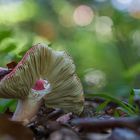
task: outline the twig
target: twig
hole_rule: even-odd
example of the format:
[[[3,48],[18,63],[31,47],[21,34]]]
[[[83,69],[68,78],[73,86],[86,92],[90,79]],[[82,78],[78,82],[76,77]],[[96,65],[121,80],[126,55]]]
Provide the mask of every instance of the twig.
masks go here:
[[[100,132],[108,129],[112,129],[117,127],[122,128],[128,128],[134,131],[140,135],[140,130],[137,129],[140,128],[140,118],[122,118],[111,120],[102,120],[90,118],[82,118],[80,119],[74,119],[71,121],[72,125],[78,126],[85,132]]]

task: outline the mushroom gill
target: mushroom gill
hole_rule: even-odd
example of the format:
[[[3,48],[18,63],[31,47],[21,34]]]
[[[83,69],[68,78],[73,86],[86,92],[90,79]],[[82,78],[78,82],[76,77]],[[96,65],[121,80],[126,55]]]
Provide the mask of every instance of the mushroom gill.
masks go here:
[[[26,53],[22,59],[14,69],[4,77],[0,80],[0,98],[15,98],[19,99],[17,107],[13,117],[14,120],[23,121],[27,119],[29,120],[35,115],[39,108],[43,100],[45,100],[45,104],[50,107],[57,108],[62,108],[66,112],[73,112],[79,114],[82,112],[83,108],[84,99],[82,85],[75,72],[75,66],[70,56],[65,53],[66,52],[60,51],[54,51],[49,47],[43,44],[35,45]]]

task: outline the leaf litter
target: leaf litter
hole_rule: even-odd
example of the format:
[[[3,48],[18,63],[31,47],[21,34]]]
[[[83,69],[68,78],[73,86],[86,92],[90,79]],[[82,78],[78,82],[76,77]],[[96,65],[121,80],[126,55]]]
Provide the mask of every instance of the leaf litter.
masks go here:
[[[94,100],[90,100],[86,99],[85,103],[85,107],[83,112],[80,116],[76,115],[71,112],[70,112],[66,114],[61,109],[57,109],[47,108],[43,103],[37,114],[33,117],[31,121],[28,125],[24,126],[21,123],[17,122],[11,121],[6,117],[2,115],[1,114],[0,121],[0,138],[6,140],[22,140],[22,136],[24,139],[35,140],[134,140],[139,140],[140,138],[140,118],[138,117],[131,117],[119,107],[116,103],[110,102],[107,104],[102,108],[98,108],[103,102],[104,104],[104,100],[100,98],[95,98]],[[7,109],[5,113],[5,115],[9,117],[11,116],[11,112]]]

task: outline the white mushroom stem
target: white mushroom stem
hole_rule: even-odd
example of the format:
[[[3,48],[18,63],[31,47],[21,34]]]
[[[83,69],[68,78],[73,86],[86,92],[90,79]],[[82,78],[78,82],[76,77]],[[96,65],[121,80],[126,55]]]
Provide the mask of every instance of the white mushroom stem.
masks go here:
[[[18,102],[16,109],[12,118],[12,120],[24,122],[23,123],[25,126],[32,118],[33,117],[36,115],[43,101],[44,94],[45,95],[49,93],[50,93],[51,89],[50,84],[45,80],[38,80],[33,88],[35,89],[31,89],[31,92],[30,92],[28,97],[25,99],[19,99]]]
[[[41,105],[42,101],[42,99],[38,100],[35,101],[32,97],[32,99],[30,98],[29,98],[22,100],[18,100],[18,102],[16,110],[12,118],[12,120],[19,121],[23,122],[23,124],[27,124],[30,120],[31,118],[35,116],[39,109]]]

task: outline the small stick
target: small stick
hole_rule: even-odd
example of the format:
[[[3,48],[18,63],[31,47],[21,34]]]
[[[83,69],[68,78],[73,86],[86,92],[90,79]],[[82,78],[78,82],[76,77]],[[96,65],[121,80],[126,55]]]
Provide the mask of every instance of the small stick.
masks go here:
[[[109,129],[113,129],[117,127],[122,128],[126,128],[130,129],[134,131],[140,135],[140,131],[137,129],[140,128],[140,118],[122,118],[111,120],[102,120],[90,118],[82,118],[80,119],[74,119],[71,121],[72,125],[78,126],[85,132],[99,132]]]

